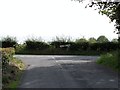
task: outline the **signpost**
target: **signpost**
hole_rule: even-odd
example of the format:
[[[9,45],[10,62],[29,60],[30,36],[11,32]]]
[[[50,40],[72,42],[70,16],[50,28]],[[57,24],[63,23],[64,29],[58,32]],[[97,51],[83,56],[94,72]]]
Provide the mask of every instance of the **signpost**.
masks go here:
[[[65,44],[67,45],[60,45],[60,48],[67,48],[67,52],[69,50],[70,44]]]

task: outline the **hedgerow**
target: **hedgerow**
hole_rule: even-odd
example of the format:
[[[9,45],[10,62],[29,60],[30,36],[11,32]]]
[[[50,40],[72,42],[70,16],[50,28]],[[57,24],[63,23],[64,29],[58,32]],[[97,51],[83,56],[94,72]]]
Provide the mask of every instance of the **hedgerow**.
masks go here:
[[[106,41],[105,42],[106,38],[107,37],[99,36],[103,38],[101,38],[97,37],[99,38],[98,42],[95,38],[93,38],[89,40],[84,39],[86,38],[80,39],[76,39],[76,41],[73,41],[69,39],[71,38],[60,37],[62,38],[56,37],[56,39],[48,43],[43,41],[39,39],[28,39],[23,43],[25,44],[18,44],[12,37],[8,37],[4,39],[3,39],[2,43],[2,47],[10,47],[10,46],[15,48],[16,52],[16,53],[21,54],[19,53],[24,54],[29,54],[27,53],[32,54],[59,54],[63,52],[63,55],[65,51],[65,54],[72,54],[77,53],[75,54],[79,53],[78,54],[85,52],[97,52],[95,53],[100,52],[100,53],[103,52],[108,52],[118,50],[116,49],[120,48],[118,43],[117,41],[115,42]],[[99,41],[100,39],[100,43]],[[94,40],[94,44],[93,42]],[[5,43],[6,41],[6,45]],[[73,53],[70,53],[71,52]],[[87,53],[86,54],[87,56]]]
[[[26,40],[25,42],[27,50],[28,49],[41,50],[48,48],[49,48],[49,45],[46,43],[42,41],[34,40]]]
[[[16,82],[18,78],[19,79],[18,77],[22,70],[23,70],[24,66],[24,65],[21,60],[19,60],[12,56],[15,54],[15,49],[13,48],[0,48],[0,51],[2,55],[2,84],[3,88],[7,88],[6,87],[10,85],[8,84],[12,84],[15,80]],[[10,86],[9,88],[11,88]],[[16,84],[17,86],[17,83]]]

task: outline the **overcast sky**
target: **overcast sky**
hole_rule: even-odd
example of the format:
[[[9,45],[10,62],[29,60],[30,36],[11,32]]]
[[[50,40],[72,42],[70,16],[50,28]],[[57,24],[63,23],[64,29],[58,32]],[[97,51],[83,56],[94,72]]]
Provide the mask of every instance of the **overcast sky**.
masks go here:
[[[0,3],[0,37],[6,36],[8,36],[6,35],[18,37],[16,38],[21,42],[30,37],[39,37],[41,36],[44,40],[48,41],[52,39],[53,37],[58,36],[69,36],[73,38],[73,39],[80,38],[84,36],[85,38],[94,37],[96,38],[101,35],[104,35],[110,40],[114,38],[117,38],[117,35],[114,33],[113,32],[115,28],[114,27],[114,23],[109,23],[110,20],[105,15],[103,16],[98,14],[98,12],[90,8],[84,9],[85,5],[69,0],[1,0]]]

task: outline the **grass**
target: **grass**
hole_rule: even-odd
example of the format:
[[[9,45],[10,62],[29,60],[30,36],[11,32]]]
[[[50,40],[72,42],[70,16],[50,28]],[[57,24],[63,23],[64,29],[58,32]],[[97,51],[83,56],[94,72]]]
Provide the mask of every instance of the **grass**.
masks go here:
[[[20,82],[20,79],[23,72],[25,68],[25,66],[22,61],[15,58],[14,57],[12,61],[11,59],[9,66],[8,64],[8,69],[6,70],[6,74],[3,75],[3,78],[4,82],[7,81],[7,83],[5,83],[3,88],[17,88]]]
[[[10,81],[12,82],[8,84],[7,87],[8,88],[17,88],[19,86],[21,75],[22,77],[23,71],[19,71],[16,76],[16,80]]]
[[[114,52],[112,52],[101,55],[97,62],[97,64],[99,64],[112,68],[113,70],[120,71],[120,67],[118,61],[118,57],[119,53],[116,51]]]
[[[2,66],[1,65],[0,68],[2,67],[2,86],[3,90],[7,88],[14,88],[14,89],[18,87],[22,73],[23,72],[25,67],[24,63],[20,60],[12,56],[16,53],[15,52],[14,48],[0,48],[0,50],[2,53],[2,62],[0,62]]]

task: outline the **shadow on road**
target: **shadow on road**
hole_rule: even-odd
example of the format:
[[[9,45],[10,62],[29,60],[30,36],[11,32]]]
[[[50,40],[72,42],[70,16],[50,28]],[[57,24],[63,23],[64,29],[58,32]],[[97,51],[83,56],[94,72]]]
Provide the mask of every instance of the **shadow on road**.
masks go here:
[[[96,63],[94,62],[78,63],[62,63],[56,62],[58,63],[57,65],[55,64],[52,65],[52,64],[45,66],[47,65],[39,66],[35,66],[34,64],[28,65],[28,67],[23,76],[21,80],[21,83],[19,88],[118,88],[118,74],[115,72],[100,65],[96,65]]]

